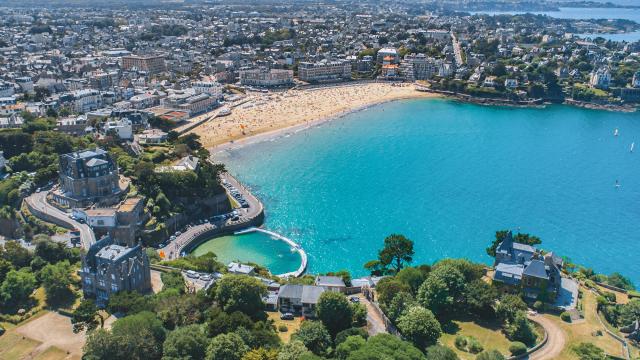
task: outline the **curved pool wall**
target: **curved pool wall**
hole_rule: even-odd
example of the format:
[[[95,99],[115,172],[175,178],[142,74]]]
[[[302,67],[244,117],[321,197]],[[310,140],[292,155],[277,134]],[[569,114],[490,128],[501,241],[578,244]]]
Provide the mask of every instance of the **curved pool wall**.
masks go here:
[[[282,277],[301,276],[306,268],[306,255],[302,249],[290,240],[270,231],[256,228],[249,228],[229,235],[205,239],[192,249],[191,253],[197,256],[210,252],[215,253],[220,261],[226,264],[232,261],[252,262],[265,267],[278,276]]]
[[[640,153],[629,151],[631,142],[640,143],[640,114],[590,110],[567,106],[549,106],[543,109],[484,106],[435,99],[399,101],[376,106],[292,135],[213,154],[260,198],[268,212],[264,225],[302,245],[309,256],[309,272],[317,273],[347,269],[355,276],[366,275],[363,264],[376,257],[386,235],[400,232],[415,241],[414,263],[429,263],[445,257],[463,257],[490,264],[491,260],[485,251],[498,229],[511,229],[534,234],[542,238],[542,247],[602,273],[621,272],[640,286],[640,265],[637,261],[640,235]],[[612,136],[617,127],[620,136]]]

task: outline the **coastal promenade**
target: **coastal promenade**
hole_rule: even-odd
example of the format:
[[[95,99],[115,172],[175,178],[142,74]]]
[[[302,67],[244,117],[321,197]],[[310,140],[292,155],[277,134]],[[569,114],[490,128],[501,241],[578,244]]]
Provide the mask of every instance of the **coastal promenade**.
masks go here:
[[[158,251],[163,253],[166,260],[173,260],[185,255],[203,242],[215,237],[231,234],[242,234],[254,232],[261,232],[286,243],[298,252],[301,258],[301,263],[298,269],[292,272],[276,275],[283,278],[302,276],[306,270],[308,262],[308,258],[306,253],[299,244],[281,235],[271,231],[258,228],[262,223],[264,219],[264,208],[261,202],[245,187],[232,176],[227,173],[221,175],[222,180],[231,185],[239,191],[248,202],[249,207],[237,209],[239,217],[235,220],[231,219],[227,219],[212,223],[206,222],[202,224],[190,226],[182,233],[178,235],[164,247]]]
[[[47,200],[48,191],[44,191],[40,192],[36,192],[24,199],[26,206],[33,215],[43,221],[53,223],[71,230],[77,230],[80,234],[81,244],[84,249],[88,249],[96,240],[93,230],[86,224],[82,224],[70,218],[69,214],[48,203]]]
[[[221,180],[233,186],[241,193],[248,203],[249,207],[237,209],[237,220],[226,219],[211,223],[207,223],[190,226],[173,240],[168,243],[164,248],[160,249],[165,255],[165,259],[170,260],[176,259],[186,253],[190,251],[202,242],[215,236],[222,236],[249,227],[262,225],[264,218],[264,208],[261,202],[247,189],[228,173],[221,174]]]

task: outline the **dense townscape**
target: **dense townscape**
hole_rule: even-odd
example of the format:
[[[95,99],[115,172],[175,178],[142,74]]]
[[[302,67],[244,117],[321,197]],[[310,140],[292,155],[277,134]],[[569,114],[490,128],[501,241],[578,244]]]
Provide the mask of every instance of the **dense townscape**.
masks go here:
[[[567,5],[562,2],[473,1],[377,2],[230,2],[212,1],[100,3],[53,1],[45,7],[11,0],[0,7],[0,359],[207,359],[216,360],[381,359],[442,360],[467,359],[640,359],[640,293],[623,273],[601,274],[545,247],[542,238],[512,230],[478,235],[493,263],[484,264],[462,259],[442,259],[431,264],[417,264],[413,241],[400,234],[382,234],[370,240],[381,248],[361,269],[309,275],[306,249],[288,238],[261,228],[268,211],[257,196],[226,171],[212,150],[223,143],[232,146],[253,136],[313,122],[376,103],[416,97],[444,97],[472,103],[541,107],[555,103],[633,113],[640,102],[640,42],[618,42],[580,34],[612,34],[640,31],[640,24],[627,20],[569,20],[540,15],[485,15],[478,10],[546,10]],[[198,257],[191,252],[200,244],[219,235],[260,233],[282,242],[301,258],[299,269],[278,275],[259,263],[236,261],[225,264],[212,251]],[[604,6],[576,0],[572,6]]]

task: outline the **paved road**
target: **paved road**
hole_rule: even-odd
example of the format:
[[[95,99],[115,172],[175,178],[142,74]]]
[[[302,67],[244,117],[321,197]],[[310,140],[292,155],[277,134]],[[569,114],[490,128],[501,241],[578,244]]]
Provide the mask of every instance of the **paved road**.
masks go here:
[[[552,321],[541,315],[536,315],[534,316],[529,316],[529,319],[538,323],[545,329],[548,335],[548,340],[546,344],[537,351],[531,354],[528,359],[531,360],[547,360],[558,359],[565,346],[566,338],[564,331]]]
[[[41,191],[43,192],[38,192],[31,195],[25,199],[32,207],[69,225],[79,230],[80,234],[81,242],[83,248],[87,249],[96,241],[94,232],[88,225],[80,223],[69,218],[68,214],[51,205],[46,201],[47,191]]]
[[[263,210],[263,205],[251,192],[242,185],[233,177],[226,173],[221,175],[221,178],[236,188],[243,196],[248,203],[250,207],[237,209],[239,219],[234,221],[230,219],[213,224],[207,223],[191,226],[160,250],[164,252],[165,258],[170,260],[179,257],[184,248],[193,240],[203,233],[217,229],[221,229],[225,227],[236,226],[244,222],[248,222],[260,214]],[[225,186],[225,191],[229,191]]]

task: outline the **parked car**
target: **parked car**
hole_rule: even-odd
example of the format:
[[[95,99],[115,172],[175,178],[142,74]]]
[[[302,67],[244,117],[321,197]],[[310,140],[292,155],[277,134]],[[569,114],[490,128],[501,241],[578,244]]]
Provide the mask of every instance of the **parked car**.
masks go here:
[[[360,301],[360,299],[356,296],[352,296],[348,299],[353,303],[359,303]]]
[[[281,320],[294,320],[294,315],[291,313],[282,313],[280,316]]]

